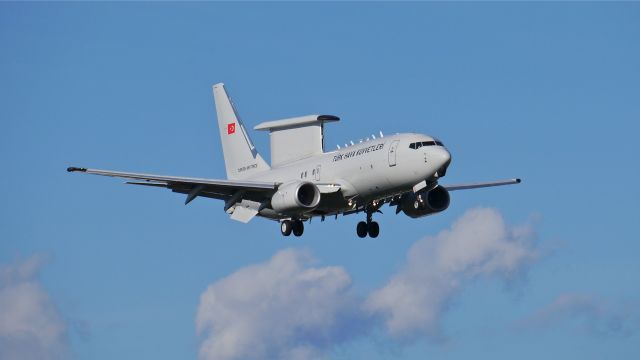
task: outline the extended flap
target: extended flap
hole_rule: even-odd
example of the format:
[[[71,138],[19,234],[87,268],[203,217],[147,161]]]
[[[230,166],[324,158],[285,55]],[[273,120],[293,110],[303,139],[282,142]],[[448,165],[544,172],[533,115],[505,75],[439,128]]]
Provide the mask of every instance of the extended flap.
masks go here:
[[[233,212],[230,216],[231,219],[242,222],[243,223],[247,223],[251,220],[258,214],[257,210],[241,206],[236,206]]]

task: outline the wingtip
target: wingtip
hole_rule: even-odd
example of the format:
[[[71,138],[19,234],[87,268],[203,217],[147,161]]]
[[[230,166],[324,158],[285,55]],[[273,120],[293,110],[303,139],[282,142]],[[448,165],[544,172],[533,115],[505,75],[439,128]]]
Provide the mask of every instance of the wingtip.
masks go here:
[[[68,167],[67,170],[67,172],[75,172],[77,171],[82,172],[86,172],[87,169],[86,168],[72,167]]]
[[[519,178],[516,178],[515,180],[517,184],[518,182],[518,184],[522,182],[523,181]]]

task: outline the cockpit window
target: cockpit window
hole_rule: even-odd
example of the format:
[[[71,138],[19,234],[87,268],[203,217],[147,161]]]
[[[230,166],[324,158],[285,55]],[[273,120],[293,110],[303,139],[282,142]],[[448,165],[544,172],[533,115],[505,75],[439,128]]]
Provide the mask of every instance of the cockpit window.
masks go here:
[[[431,141],[415,142],[410,144],[409,147],[412,149],[419,149],[420,147],[427,146],[432,146],[436,145],[440,146],[444,146],[442,142],[435,140],[437,141]]]

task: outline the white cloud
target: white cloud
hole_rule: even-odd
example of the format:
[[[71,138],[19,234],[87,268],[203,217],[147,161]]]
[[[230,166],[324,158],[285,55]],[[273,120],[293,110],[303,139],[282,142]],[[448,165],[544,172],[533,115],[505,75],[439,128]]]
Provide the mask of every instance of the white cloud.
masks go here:
[[[245,267],[210,285],[202,295],[196,317],[197,332],[202,336],[200,359],[311,359],[323,357],[336,345],[366,334],[382,322],[393,337],[409,335],[439,335],[439,323],[447,304],[464,282],[482,276],[497,276],[508,279],[520,273],[536,256],[531,243],[533,232],[530,226],[508,227],[497,210],[480,208],[468,211],[448,230],[416,242],[408,252],[406,264],[385,286],[375,291],[365,299],[360,299],[352,293],[350,275],[341,267],[314,267],[308,252],[291,249],[280,251],[266,262]]]
[[[66,358],[68,354],[68,348],[65,324],[47,293],[36,278],[36,274],[42,263],[42,256],[33,256],[23,261],[12,265],[0,267],[0,358],[28,360],[33,359],[59,359]]]
[[[530,226],[508,227],[497,210],[485,208],[470,209],[448,229],[441,232],[434,237],[430,237],[417,241],[408,251],[406,265],[383,287],[373,292],[366,301],[365,307],[369,312],[382,316],[388,331],[394,337],[421,334],[434,336],[440,334],[440,320],[450,300],[465,281],[481,276],[496,276],[507,278],[517,274],[537,256],[530,243],[534,232]]]
[[[291,359],[307,359],[320,358],[328,347],[345,340],[360,332],[352,327],[360,325],[358,303],[350,291],[351,278],[342,267],[312,267],[312,260],[307,252],[291,249],[277,252],[269,261],[240,269],[229,276],[210,285],[201,297],[196,319],[197,332],[203,336],[200,352],[200,359],[259,359],[268,358]]]
[[[519,323],[521,329],[538,329],[550,327],[554,327],[560,323],[574,323],[581,329],[593,335],[602,336],[627,336],[637,332],[640,327],[640,320],[637,310],[637,306],[624,306],[607,303],[592,296],[574,293],[565,293],[560,295],[546,306],[529,316]]]

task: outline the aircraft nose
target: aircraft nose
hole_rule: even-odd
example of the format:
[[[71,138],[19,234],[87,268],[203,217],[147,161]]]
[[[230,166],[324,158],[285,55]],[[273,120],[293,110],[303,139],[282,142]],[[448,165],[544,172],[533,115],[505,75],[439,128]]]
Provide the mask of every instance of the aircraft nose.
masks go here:
[[[449,164],[451,160],[451,156],[449,152],[449,151],[444,148],[436,148],[433,155],[434,163],[435,161],[439,168],[440,167],[444,166]]]
[[[432,158],[437,170],[436,175],[438,177],[444,177],[451,160],[451,156],[449,152],[444,148],[436,148],[434,152]]]

